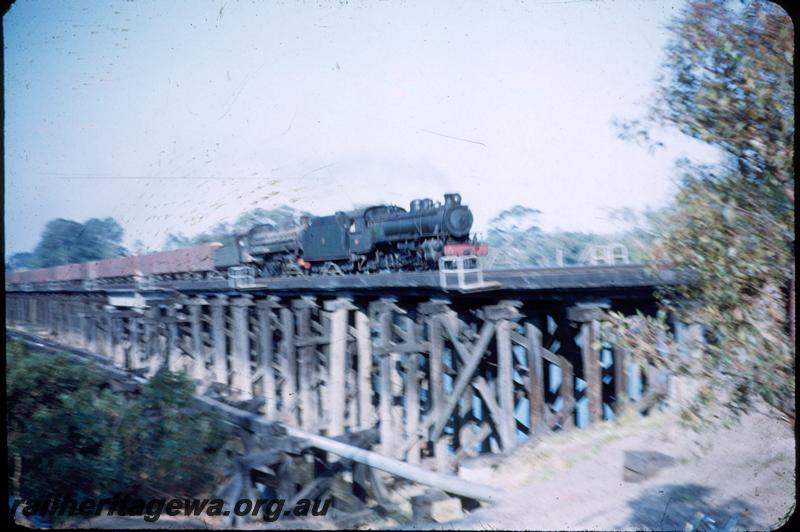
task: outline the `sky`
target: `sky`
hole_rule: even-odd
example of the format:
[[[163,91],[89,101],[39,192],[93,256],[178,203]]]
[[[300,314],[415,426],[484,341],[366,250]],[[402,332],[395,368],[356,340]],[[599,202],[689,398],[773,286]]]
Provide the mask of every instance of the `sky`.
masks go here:
[[[542,228],[608,232],[619,228],[609,213],[625,206],[636,210],[663,205],[674,193],[674,161],[682,156],[711,162],[718,156],[711,148],[676,134],[666,133],[666,148],[655,153],[618,138],[611,121],[641,116],[652,93],[667,36],[664,27],[683,2],[662,0],[422,1],[323,2],[293,1],[180,1],[18,0],[4,18],[5,132],[5,255],[33,249],[47,221],[58,217],[76,220],[112,216],[122,224],[128,248],[137,240],[158,250],[170,231],[193,235],[255,207],[272,208],[285,204],[320,215],[362,204],[393,203],[407,207],[411,199],[459,192],[474,214],[476,231],[485,233],[493,216],[516,204],[541,210]]]

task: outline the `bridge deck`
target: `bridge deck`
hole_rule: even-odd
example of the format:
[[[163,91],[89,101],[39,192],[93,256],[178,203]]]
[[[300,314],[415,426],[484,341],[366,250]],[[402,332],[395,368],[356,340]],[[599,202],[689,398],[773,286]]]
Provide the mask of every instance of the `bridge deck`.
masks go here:
[[[688,277],[685,272],[669,268],[656,271],[642,265],[618,265],[614,266],[594,266],[497,270],[484,271],[484,281],[500,283],[498,287],[483,294],[504,297],[512,293],[516,295],[526,294],[530,297],[561,291],[600,292],[612,291],[619,295],[651,290],[657,286],[673,286],[687,283]],[[334,276],[287,277],[280,278],[256,279],[251,287],[232,288],[226,279],[158,281],[151,286],[153,291],[172,290],[187,293],[274,293],[278,294],[315,293],[365,293],[386,292],[427,295],[438,293],[458,293],[457,289],[445,291],[441,288],[438,271],[425,272],[405,272]],[[93,292],[143,291],[134,282],[99,285]],[[63,286],[49,290],[33,287],[30,291],[52,291],[81,292],[86,290],[78,285],[69,288]],[[20,291],[12,287],[7,291]]]

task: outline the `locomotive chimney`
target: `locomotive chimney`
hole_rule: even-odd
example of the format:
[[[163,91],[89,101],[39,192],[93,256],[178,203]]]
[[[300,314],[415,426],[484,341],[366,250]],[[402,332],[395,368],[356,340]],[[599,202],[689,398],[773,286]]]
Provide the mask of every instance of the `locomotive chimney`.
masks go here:
[[[461,196],[457,193],[449,193],[444,195],[445,201],[445,206],[459,205],[461,201]]]

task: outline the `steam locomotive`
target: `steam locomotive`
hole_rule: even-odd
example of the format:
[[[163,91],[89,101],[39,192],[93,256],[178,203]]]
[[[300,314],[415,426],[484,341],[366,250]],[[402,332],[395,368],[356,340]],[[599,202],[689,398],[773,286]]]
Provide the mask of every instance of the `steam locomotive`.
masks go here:
[[[441,255],[487,255],[487,245],[470,240],[469,234],[473,221],[471,210],[461,203],[461,195],[454,193],[444,195],[444,203],[435,203],[430,198],[413,200],[408,211],[396,205],[377,205],[348,212],[339,211],[332,215],[317,217],[304,217],[296,226],[280,229],[268,224],[257,225],[244,234],[230,237],[215,252],[214,262],[218,271],[240,266],[250,266],[258,269],[260,276],[267,277],[304,274],[334,274],[365,273],[381,271],[414,271],[435,269]]]

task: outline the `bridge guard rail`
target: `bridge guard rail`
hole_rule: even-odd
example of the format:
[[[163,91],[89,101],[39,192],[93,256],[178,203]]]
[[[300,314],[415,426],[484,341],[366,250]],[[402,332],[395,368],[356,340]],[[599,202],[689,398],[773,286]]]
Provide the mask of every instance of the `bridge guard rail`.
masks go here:
[[[467,256],[444,256],[439,259],[439,278],[441,288],[446,291],[454,289],[463,292],[468,292],[489,290],[496,289],[501,287],[501,283],[496,281],[488,282],[484,280],[482,264],[480,258],[476,256],[465,255]]]

